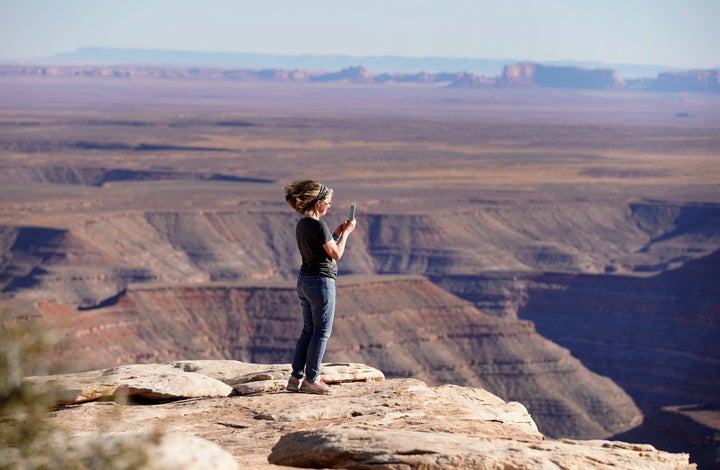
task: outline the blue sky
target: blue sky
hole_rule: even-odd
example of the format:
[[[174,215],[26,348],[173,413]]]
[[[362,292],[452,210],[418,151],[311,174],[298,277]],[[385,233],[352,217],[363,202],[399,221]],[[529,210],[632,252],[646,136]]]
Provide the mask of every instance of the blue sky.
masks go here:
[[[395,55],[418,57],[428,56],[546,61],[591,61],[612,64],[647,64],[689,68],[720,67],[720,0],[289,0],[0,0],[0,59],[31,59],[91,46],[129,48],[292,54]]]

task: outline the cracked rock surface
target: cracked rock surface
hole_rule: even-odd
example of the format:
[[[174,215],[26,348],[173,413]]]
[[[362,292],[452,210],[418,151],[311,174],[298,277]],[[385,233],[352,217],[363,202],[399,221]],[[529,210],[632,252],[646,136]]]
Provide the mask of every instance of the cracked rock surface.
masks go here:
[[[131,380],[123,367],[124,379],[142,382],[148,391],[143,400],[119,404],[114,401],[84,401],[66,405],[52,412],[50,419],[71,435],[113,440],[120,435],[166,434],[174,437],[163,442],[171,448],[150,455],[179,455],[190,452],[198,440],[209,443],[220,468],[278,468],[282,466],[321,468],[467,468],[490,469],[580,468],[587,469],[631,468],[638,469],[691,469],[687,455],[662,452],[648,445],[595,440],[591,441],[551,440],[542,435],[524,406],[516,402],[506,402],[483,389],[446,385],[433,388],[416,379],[384,380],[382,372],[362,364],[323,364],[323,375],[336,393],[325,396],[283,391],[290,367],[282,364],[251,364],[234,361],[180,361],[174,363],[133,366]],[[216,387],[207,392],[188,393],[184,373],[194,379],[197,374],[235,389],[226,396],[216,396]],[[152,390],[153,374],[157,374],[157,384],[166,392],[173,381],[182,382],[175,389],[185,394],[172,401]],[[85,375],[76,388],[99,388],[108,371],[96,371]],[[44,380],[70,387],[79,374],[65,376],[28,378],[36,383]],[[233,458],[229,460],[218,455],[218,449]],[[178,434],[188,435],[194,439],[177,439]],[[181,443],[174,451],[171,442]],[[93,385],[90,375],[100,381]]]

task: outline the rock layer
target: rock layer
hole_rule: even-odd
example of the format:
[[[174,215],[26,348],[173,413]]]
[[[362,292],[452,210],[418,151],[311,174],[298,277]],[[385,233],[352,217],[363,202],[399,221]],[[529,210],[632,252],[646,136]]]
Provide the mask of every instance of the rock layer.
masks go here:
[[[716,251],[720,237],[720,208],[712,204],[633,203],[613,200],[588,202],[529,201],[525,203],[477,204],[469,202],[460,210],[425,213],[367,213],[342,264],[342,274],[419,274],[435,278],[463,275],[479,276],[500,272],[525,273],[549,272],[599,274],[605,273],[646,275],[667,270]],[[17,295],[52,298],[70,306],[93,308],[103,304],[134,283],[189,284],[223,281],[291,280],[295,277],[299,261],[292,235],[286,231],[297,219],[288,209],[267,208],[263,210],[146,211],[113,213],[97,217],[86,217],[68,229],[8,226],[0,230],[0,246],[4,248],[0,269],[2,290]]]
[[[390,377],[413,377],[432,384],[450,383],[482,387],[508,400],[523,402],[529,409],[545,434],[599,439],[629,429],[641,423],[641,415],[631,399],[610,380],[592,373],[568,352],[538,335],[530,322],[490,317],[421,277],[357,278],[346,276],[338,284],[338,304],[333,332],[325,357],[328,361],[372,364]],[[93,357],[86,367],[93,368],[133,362],[174,361],[183,357],[210,359],[236,358],[248,362],[273,363],[290,361],[301,326],[296,290],[289,286],[208,285],[164,288],[133,287],[113,305],[84,312],[75,312],[55,303],[42,304],[44,317],[70,319],[65,325],[75,346],[64,357]]]
[[[604,441],[555,441],[529,442],[515,441],[511,443],[471,436],[456,435],[439,432],[428,433],[402,431],[377,433],[370,429],[338,428],[313,431],[301,431],[283,436],[270,454],[269,461],[276,464],[307,468],[398,469],[431,469],[534,470],[538,468],[557,469],[575,468],[580,469],[662,469],[673,470],[695,468],[688,464],[686,455],[658,454],[653,446]]]
[[[720,251],[710,256],[689,262],[674,270],[646,278],[630,278],[622,276],[546,275],[537,277],[528,295],[529,300],[519,313],[520,317],[534,322],[542,335],[569,349],[591,370],[610,377],[632,396],[643,411],[650,414],[665,406],[716,402],[720,394],[720,325],[717,314],[720,303],[720,286],[716,280],[720,267]],[[574,303],[568,299],[583,299]]]

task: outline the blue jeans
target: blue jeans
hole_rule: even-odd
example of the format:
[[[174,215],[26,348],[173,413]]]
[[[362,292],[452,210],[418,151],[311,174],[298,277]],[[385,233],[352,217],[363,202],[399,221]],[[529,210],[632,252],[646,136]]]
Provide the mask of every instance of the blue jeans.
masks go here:
[[[334,319],[336,291],[334,279],[318,275],[298,275],[297,292],[302,306],[303,324],[302,332],[296,344],[292,366],[292,374],[296,377],[302,377],[304,371],[307,379],[314,382],[319,378],[321,363],[325,352],[327,341],[330,336]]]

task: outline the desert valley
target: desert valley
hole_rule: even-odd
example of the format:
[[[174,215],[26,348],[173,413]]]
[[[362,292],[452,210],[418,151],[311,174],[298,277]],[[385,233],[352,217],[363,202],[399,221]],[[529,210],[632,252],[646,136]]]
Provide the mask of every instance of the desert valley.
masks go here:
[[[720,96],[716,93],[666,93],[632,90],[586,90],[533,87],[449,87],[436,83],[373,83],[218,80],[206,77],[52,76],[0,75],[0,302],[4,321],[41,322],[63,331],[63,342],[41,368],[24,371],[28,375],[77,373],[126,365],[211,360],[266,364],[288,364],[301,323],[294,283],[299,261],[293,233],[297,216],[283,199],[282,187],[292,179],[319,179],[336,190],[328,225],[341,223],[351,202],[358,206],[357,229],[340,264],[337,317],[325,360],[335,363],[361,363],[383,372],[385,379],[420,380],[432,388],[447,385],[481,388],[503,400],[524,404],[542,436],[552,439],[603,439],[648,444],[669,452],[688,453],[701,469],[720,468]]]

